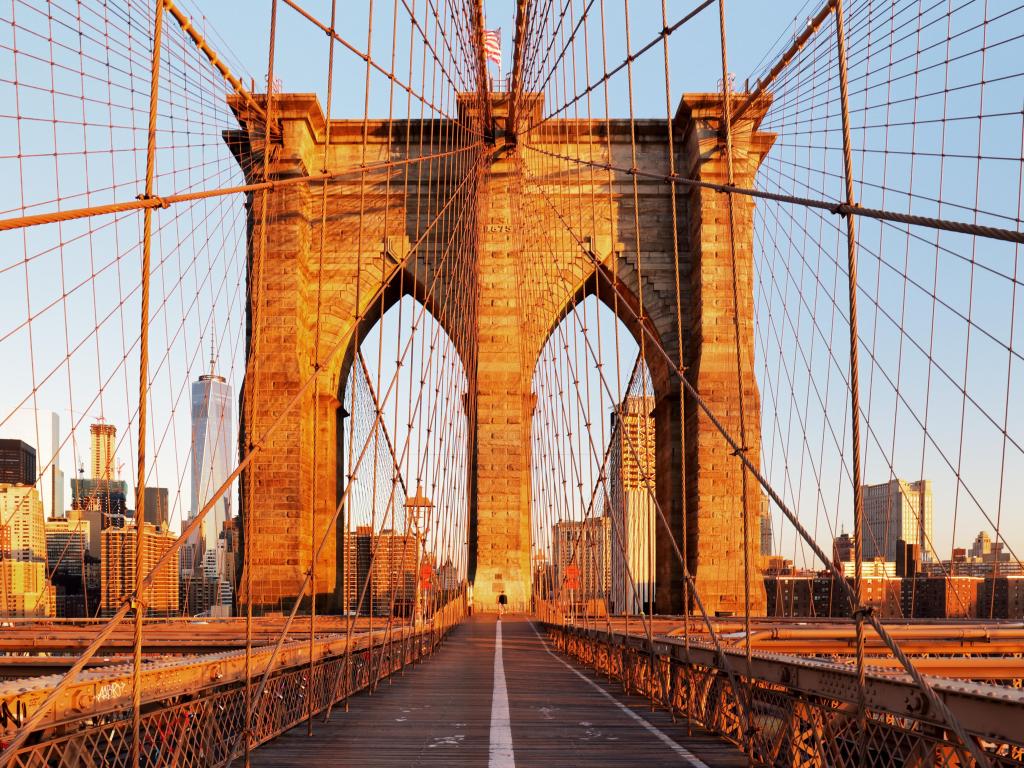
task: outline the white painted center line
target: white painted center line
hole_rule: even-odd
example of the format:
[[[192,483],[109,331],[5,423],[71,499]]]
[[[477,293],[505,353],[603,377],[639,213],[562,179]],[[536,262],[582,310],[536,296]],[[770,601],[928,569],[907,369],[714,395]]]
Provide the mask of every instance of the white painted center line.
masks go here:
[[[516,768],[512,740],[508,697],[502,657],[502,623],[499,619],[496,624],[493,691],[490,730],[489,759],[488,768]]]
[[[558,656],[549,649],[546,641],[531,621],[530,624],[545,650],[548,654],[613,703],[623,712],[657,738],[673,751],[689,765],[695,768],[710,768],[705,763],[662,731],[615,698],[592,680]],[[492,744],[493,742],[493,720],[492,722]]]

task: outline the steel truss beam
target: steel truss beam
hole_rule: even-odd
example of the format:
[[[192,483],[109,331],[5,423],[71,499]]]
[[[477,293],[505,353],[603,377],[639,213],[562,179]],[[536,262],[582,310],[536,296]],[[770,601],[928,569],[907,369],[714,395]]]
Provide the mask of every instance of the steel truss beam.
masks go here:
[[[745,669],[743,649],[723,649],[722,657],[706,642],[690,639],[688,664],[683,640],[663,637],[652,642],[641,636],[550,624],[545,624],[557,646],[587,663],[600,662],[600,669],[621,676],[624,656],[642,665],[642,660],[653,658],[656,664],[710,673],[715,677],[724,676],[728,662],[736,669]],[[752,654],[749,685],[771,692],[774,697],[786,700],[788,708],[804,703],[840,712],[853,713],[860,699],[856,669],[845,664],[757,651]],[[1024,690],[985,683],[961,681],[929,676],[928,682],[970,735],[982,741],[1019,750],[1024,747]],[[888,675],[872,670],[866,676],[864,693],[873,720],[895,720],[916,724],[931,732],[945,733],[945,726],[928,706],[917,685],[906,675]],[[632,675],[650,676],[632,667]],[[615,663],[607,660],[613,657],[621,659]]]
[[[350,655],[375,657],[392,644],[414,646],[433,641],[447,632],[461,617],[461,606],[449,604],[437,617],[436,627],[427,626],[416,631],[409,627],[395,627],[353,635],[351,647],[346,632],[317,635],[311,660],[309,639],[303,638],[286,642],[273,661],[274,644],[268,644],[252,649],[251,675],[258,678],[272,663],[272,675],[295,669],[309,669],[310,663],[321,664]],[[149,659],[142,669],[140,683],[143,704],[170,702],[244,684],[246,678],[245,650],[239,649],[209,654]],[[82,720],[123,713],[131,704],[132,665],[126,661],[120,664],[85,669],[63,692],[37,725],[39,731]],[[13,714],[34,712],[61,681],[62,673],[48,676],[0,683],[0,711]],[[0,736],[16,732],[20,717],[8,717],[6,724],[0,723]]]

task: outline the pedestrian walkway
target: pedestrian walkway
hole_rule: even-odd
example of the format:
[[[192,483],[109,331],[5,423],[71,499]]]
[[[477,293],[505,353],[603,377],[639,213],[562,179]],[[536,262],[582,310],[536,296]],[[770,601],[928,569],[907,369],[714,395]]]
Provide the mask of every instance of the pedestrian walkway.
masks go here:
[[[696,730],[692,737],[664,711],[651,712],[647,700],[622,694],[621,686],[610,685],[553,651],[528,619],[514,616],[476,616],[454,630],[442,647],[418,666],[383,683],[375,693],[354,696],[348,713],[336,709],[326,725],[317,719],[313,737],[307,736],[305,724],[254,751],[251,764],[260,768],[287,766],[477,766],[489,768],[559,768],[563,766],[682,766],[718,768],[747,765],[743,753],[716,737]]]

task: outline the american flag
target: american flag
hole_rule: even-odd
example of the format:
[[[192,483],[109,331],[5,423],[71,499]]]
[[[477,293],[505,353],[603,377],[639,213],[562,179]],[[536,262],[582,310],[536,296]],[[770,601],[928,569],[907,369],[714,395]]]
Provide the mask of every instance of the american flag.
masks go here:
[[[500,69],[501,65],[501,31],[500,28],[496,30],[484,30],[483,35],[483,44],[486,60],[491,61],[497,64]]]

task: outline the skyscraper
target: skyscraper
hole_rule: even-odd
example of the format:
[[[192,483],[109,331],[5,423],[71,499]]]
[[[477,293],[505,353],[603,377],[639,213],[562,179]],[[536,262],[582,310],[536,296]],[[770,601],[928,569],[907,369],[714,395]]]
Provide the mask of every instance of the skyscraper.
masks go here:
[[[116,428],[113,424],[100,423],[90,424],[90,453],[91,477],[96,480],[110,482],[114,480],[115,466],[115,454]]]
[[[169,490],[164,487],[155,487],[147,486],[144,490],[144,521],[158,527],[167,528],[169,524]]]
[[[191,393],[192,439],[192,502],[191,517],[195,517],[210,500],[227,478],[234,464],[235,457],[232,412],[232,388],[223,377],[216,373],[216,359],[211,345],[210,372],[202,375],[193,383]],[[188,542],[184,565],[193,569],[202,565],[206,550],[215,551],[218,539],[225,522],[233,517],[230,493],[225,492],[205,516],[198,531]]]
[[[612,553],[611,518],[605,516],[581,521],[560,521],[554,524],[552,545],[556,595],[560,590],[565,597],[570,597],[576,601],[603,600],[608,597],[612,579]]]
[[[986,531],[980,531],[968,551],[968,556],[973,557],[982,558],[991,554],[993,550],[991,538]]]
[[[0,483],[26,485],[34,485],[36,481],[36,451],[32,446],[19,439],[0,439]]]
[[[887,561],[896,561],[898,540],[918,545],[925,560],[933,551],[932,541],[933,527],[933,505],[931,481],[925,480],[910,482],[898,478],[887,483],[862,486],[864,527],[863,557],[865,561],[880,557]]]
[[[115,450],[117,429],[114,425],[100,422],[90,425],[90,467],[93,474],[90,478],[79,477],[71,479],[72,501],[73,509],[82,511],[84,517],[90,521],[90,553],[95,557],[99,556],[100,531],[112,523],[115,518],[127,515],[127,482],[114,478],[116,459]]]
[[[654,538],[656,531],[656,511],[654,498],[655,464],[655,443],[654,420],[651,414],[655,405],[653,397],[629,397],[621,404],[621,421],[616,413],[612,414],[612,443],[610,459],[609,515],[610,519],[611,587],[611,610],[616,613],[641,613],[653,598],[655,568],[654,559]]]
[[[217,574],[218,580],[216,604],[222,607],[222,615],[230,616],[234,603],[236,572],[236,561],[238,545],[237,517],[226,520],[217,542]]]
[[[0,427],[0,438],[21,440],[35,449],[36,471],[37,478],[33,480],[42,503],[45,517],[59,517],[65,513],[65,479],[60,467],[60,450],[61,442],[58,416],[55,412],[25,407],[7,415]]]
[[[852,536],[844,531],[841,535],[833,539],[833,562],[838,568],[842,568],[842,563],[847,562],[852,562],[854,559],[855,543]]]
[[[411,617],[414,612],[416,588],[416,569],[420,546],[420,538],[411,534],[400,534],[390,530],[384,530],[374,536],[372,542],[371,588],[372,600],[372,611],[374,615],[383,616],[391,615]]]
[[[49,577],[56,591],[56,616],[63,618],[83,617],[88,615],[87,601],[94,602],[98,596],[98,590],[89,595],[87,555],[89,547],[89,521],[83,517],[81,511],[71,510],[66,517],[51,518],[46,521],[46,542]]]
[[[89,523],[76,511],[72,511],[68,517],[52,518],[46,521],[45,528],[48,568],[53,578],[80,582],[82,578],[84,559],[89,547]]]
[[[358,526],[355,532],[344,532],[344,558],[341,594],[344,612],[380,616],[395,615],[412,616],[416,592],[416,568],[421,542],[417,536],[385,530],[375,533],[370,526]]]
[[[136,576],[135,549],[138,535],[135,525],[105,528],[101,535],[101,549],[102,587],[101,610],[103,616],[111,616],[120,608],[124,597],[134,589]],[[166,616],[177,614],[179,607],[178,556],[176,552],[169,562],[156,573],[147,593],[147,613],[151,615]],[[178,539],[175,534],[158,528],[149,523],[142,522],[145,541],[143,556],[145,573],[151,573],[156,564]]]
[[[47,550],[45,524],[42,505],[37,491],[33,485],[0,484],[0,615],[24,617],[54,615],[55,593],[47,578]]]
[[[772,555],[774,550],[773,539],[773,529],[770,504],[768,496],[762,493],[761,499],[760,522],[759,530],[760,534],[760,554],[764,556],[768,556]]]

